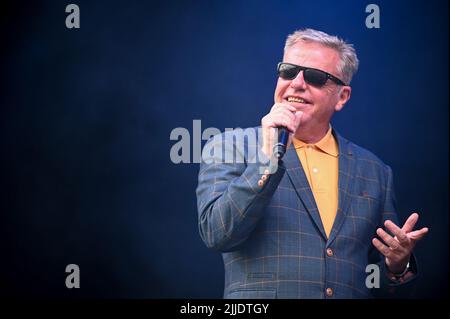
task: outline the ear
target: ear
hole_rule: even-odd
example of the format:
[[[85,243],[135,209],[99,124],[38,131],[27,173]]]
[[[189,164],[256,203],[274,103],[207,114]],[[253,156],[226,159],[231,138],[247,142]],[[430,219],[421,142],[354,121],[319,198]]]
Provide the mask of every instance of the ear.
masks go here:
[[[339,111],[342,110],[346,102],[350,99],[351,93],[351,87],[349,86],[342,86],[339,93],[339,99],[335,107],[335,111]]]

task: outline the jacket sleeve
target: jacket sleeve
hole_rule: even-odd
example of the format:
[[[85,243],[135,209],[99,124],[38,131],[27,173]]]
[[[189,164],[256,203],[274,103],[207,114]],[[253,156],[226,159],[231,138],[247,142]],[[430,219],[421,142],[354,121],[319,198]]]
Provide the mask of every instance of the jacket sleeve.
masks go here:
[[[273,174],[265,174],[263,167],[268,166],[268,159],[264,155],[259,161],[256,156],[249,157],[249,151],[253,147],[253,151],[260,156],[258,142],[253,146],[248,143],[245,144],[245,150],[240,147],[236,147],[237,143],[230,143],[224,138],[225,134],[215,136],[204,147],[198,178],[197,197],[199,232],[207,247],[222,251],[232,251],[245,241],[251,234],[258,222],[264,216],[264,212],[285,171],[281,161]],[[235,154],[231,161],[223,158],[222,154]],[[212,156],[206,149],[214,149]]]
[[[410,271],[414,274],[401,283],[391,280],[388,276],[388,271],[385,262],[385,258],[373,245],[369,255],[369,263],[375,263],[379,266],[380,272],[380,288],[374,288],[373,291],[374,296],[378,298],[410,298],[413,292],[415,284],[415,280],[418,274],[418,269],[415,256],[412,253],[409,262]],[[385,172],[386,178],[385,191],[384,208],[382,214],[382,218],[380,227],[384,228],[389,233],[384,227],[384,223],[386,220],[390,220],[400,227],[396,211],[396,201],[394,189],[393,176],[392,170],[389,166],[385,166]]]

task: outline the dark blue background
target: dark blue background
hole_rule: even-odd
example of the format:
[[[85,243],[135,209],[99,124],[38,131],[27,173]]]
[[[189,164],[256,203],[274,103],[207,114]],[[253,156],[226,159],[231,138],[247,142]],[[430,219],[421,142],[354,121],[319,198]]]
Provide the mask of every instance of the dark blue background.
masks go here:
[[[168,156],[174,141],[169,140],[170,131],[176,127],[187,127],[192,133],[192,119],[202,119],[202,129],[211,126],[219,128],[256,126],[272,105],[276,80],[275,65],[281,58],[286,36],[297,28],[311,27],[340,36],[355,44],[361,64],[353,83],[353,95],[345,109],[334,118],[333,125],[342,135],[377,154],[394,169],[399,215],[402,221],[415,210],[421,213],[420,226],[430,226],[430,233],[416,248],[421,272],[416,297],[444,297],[448,292],[448,1],[375,1],[381,8],[381,29],[367,29],[365,7],[370,1],[86,1],[77,0],[81,10],[81,30],[65,29],[65,1],[44,1],[2,5],[1,34],[1,170],[2,174],[0,280],[2,296],[17,296],[129,298],[221,298],[223,286],[223,267],[220,254],[206,249],[198,234],[195,190],[197,183],[198,164],[173,164]],[[66,264],[77,263],[81,269],[81,289],[67,290],[64,284]]]

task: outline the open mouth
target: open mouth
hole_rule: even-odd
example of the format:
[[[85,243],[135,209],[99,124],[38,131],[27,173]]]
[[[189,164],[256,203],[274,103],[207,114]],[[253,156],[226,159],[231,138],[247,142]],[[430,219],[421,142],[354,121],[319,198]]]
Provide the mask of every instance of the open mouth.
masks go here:
[[[290,96],[286,98],[287,102],[292,103],[305,104],[303,105],[308,104],[312,104],[309,101],[299,97]]]

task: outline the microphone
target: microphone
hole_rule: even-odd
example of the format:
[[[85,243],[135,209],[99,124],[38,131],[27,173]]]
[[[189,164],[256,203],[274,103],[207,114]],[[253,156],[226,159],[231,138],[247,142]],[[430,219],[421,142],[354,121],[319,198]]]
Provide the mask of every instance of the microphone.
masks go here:
[[[279,160],[283,157],[286,151],[287,146],[289,137],[289,131],[284,127],[281,126],[277,128],[278,130],[278,136],[277,143],[274,145],[273,150],[275,157]]]

